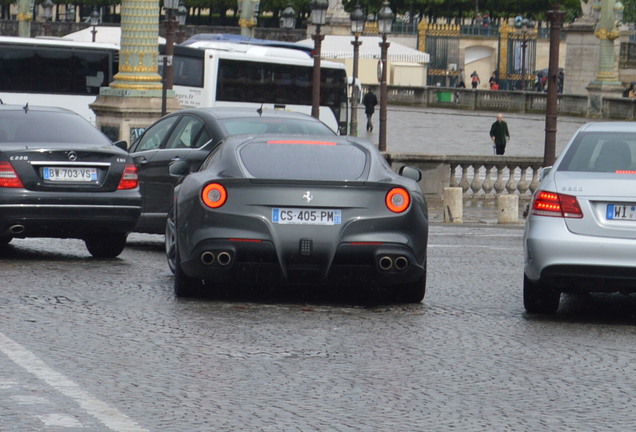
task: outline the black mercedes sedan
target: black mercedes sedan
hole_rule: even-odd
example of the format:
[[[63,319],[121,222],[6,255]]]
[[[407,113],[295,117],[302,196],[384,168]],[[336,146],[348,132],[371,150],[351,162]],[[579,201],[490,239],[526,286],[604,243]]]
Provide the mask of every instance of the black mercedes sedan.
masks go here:
[[[163,117],[147,129],[131,146],[130,152],[138,171],[140,186],[143,198],[142,214],[134,231],[158,234],[163,234],[167,215],[176,181],[168,172],[168,165],[175,160],[183,160],[189,163],[192,171],[196,171],[207,156],[225,137],[242,134],[282,134],[335,136],[334,132],[322,122],[306,115],[279,110],[259,110],[251,108],[226,108],[183,109]]]
[[[177,296],[197,295],[218,285],[231,287],[249,285],[328,285],[346,289],[376,287],[398,301],[420,302],[425,295],[428,227],[427,205],[418,183],[422,175],[416,168],[402,167],[399,174],[393,172],[378,150],[365,140],[349,137],[231,136],[220,144],[204,162],[198,172],[192,174],[185,160],[170,165],[170,173],[183,179],[174,191],[174,203],[167,220],[165,239],[168,264],[175,275],[174,290]]]
[[[141,199],[136,168],[122,143],[113,144],[100,131],[79,115],[61,108],[0,105],[0,245],[5,245],[15,238],[38,237],[71,238],[83,239],[89,252],[95,257],[104,258],[116,257],[123,251],[128,233],[134,228],[140,213]]]

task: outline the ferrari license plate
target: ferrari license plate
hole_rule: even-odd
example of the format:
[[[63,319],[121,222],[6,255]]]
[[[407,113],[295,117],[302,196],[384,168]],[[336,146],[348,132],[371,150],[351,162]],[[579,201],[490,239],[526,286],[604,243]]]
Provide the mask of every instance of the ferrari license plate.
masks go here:
[[[633,221],[636,220],[636,205],[612,204],[608,204],[606,216],[608,220],[629,220]]]
[[[43,178],[46,180],[56,182],[97,182],[97,169],[95,168],[60,167],[43,167]]]
[[[336,225],[341,224],[341,210],[327,209],[295,208],[272,208],[272,222],[280,224],[295,224],[318,225]]]

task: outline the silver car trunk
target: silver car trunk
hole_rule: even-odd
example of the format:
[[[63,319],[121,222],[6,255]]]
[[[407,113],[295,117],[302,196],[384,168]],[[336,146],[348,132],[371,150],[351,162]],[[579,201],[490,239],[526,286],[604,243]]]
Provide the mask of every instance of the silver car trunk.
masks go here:
[[[636,174],[576,172],[557,171],[554,175],[555,186],[558,193],[576,196],[584,216],[580,219],[572,218],[565,218],[566,225],[570,231],[577,234],[602,237],[623,238],[636,239]],[[634,213],[633,220],[630,220],[630,213]]]

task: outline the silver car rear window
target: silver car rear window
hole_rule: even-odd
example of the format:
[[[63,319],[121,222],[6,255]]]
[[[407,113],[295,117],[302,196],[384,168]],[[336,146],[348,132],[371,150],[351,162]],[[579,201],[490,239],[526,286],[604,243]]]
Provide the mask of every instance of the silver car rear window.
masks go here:
[[[239,152],[242,163],[252,176],[256,178],[277,179],[323,180],[335,180],[339,181],[358,180],[363,175],[367,162],[368,153],[356,146],[352,145],[337,144],[333,142],[305,139],[297,140],[273,140],[265,142],[253,142],[241,147]]]
[[[559,171],[600,172],[636,171],[636,133],[585,132],[577,135],[571,146],[569,146],[565,155],[558,168]]]

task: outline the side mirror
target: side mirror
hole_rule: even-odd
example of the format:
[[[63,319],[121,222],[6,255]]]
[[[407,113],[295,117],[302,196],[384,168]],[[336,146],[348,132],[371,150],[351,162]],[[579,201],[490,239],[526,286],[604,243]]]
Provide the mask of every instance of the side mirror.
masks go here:
[[[549,167],[545,167],[541,168],[539,176],[539,181],[541,181],[548,175],[552,168],[550,165]]]
[[[176,160],[169,165],[168,170],[170,175],[174,177],[184,177],[190,174],[190,168],[189,164],[185,161],[181,160]]]
[[[114,141],[113,145],[123,150],[127,151],[128,149],[128,145],[127,141],[123,140],[119,140],[115,142]]]
[[[418,169],[413,167],[407,166],[402,166],[399,170],[399,174],[404,177],[411,179],[417,182],[421,180],[422,176],[421,171]]]

